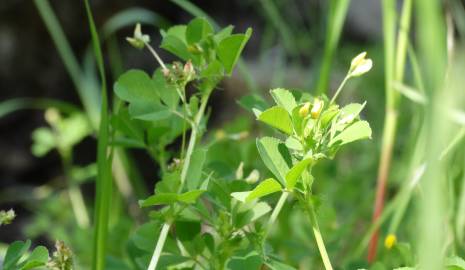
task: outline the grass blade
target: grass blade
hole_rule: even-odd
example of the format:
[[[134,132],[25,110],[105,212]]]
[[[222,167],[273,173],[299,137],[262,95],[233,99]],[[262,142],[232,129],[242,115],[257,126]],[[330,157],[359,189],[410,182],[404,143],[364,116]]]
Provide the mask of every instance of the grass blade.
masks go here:
[[[350,0],[332,0],[329,4],[329,13],[327,25],[324,49],[323,58],[320,72],[318,82],[316,88],[316,93],[321,94],[327,92],[329,85],[332,62],[333,60],[335,51],[340,38],[343,26],[346,16]]]
[[[75,87],[86,112],[92,123],[96,126],[98,122],[99,94],[90,87],[86,87],[82,80],[84,75],[78,61],[75,56],[60,24],[48,0],[33,0],[36,6],[58,51],[68,73]]]
[[[108,108],[106,80],[105,75],[102,52],[98,35],[88,0],[84,0],[91,34],[93,47],[101,81],[101,105],[100,124],[98,138],[97,160],[98,172],[96,184],[96,196],[95,219],[94,246],[92,269],[97,270],[101,270],[105,269],[105,264],[106,246],[108,231],[108,223],[112,190],[111,167],[111,159],[107,154],[109,138],[109,131]]]

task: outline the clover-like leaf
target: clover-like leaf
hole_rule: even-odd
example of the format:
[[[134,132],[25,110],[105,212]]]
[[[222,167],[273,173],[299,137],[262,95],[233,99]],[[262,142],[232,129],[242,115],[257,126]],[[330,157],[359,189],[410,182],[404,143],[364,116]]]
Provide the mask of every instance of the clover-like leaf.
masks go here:
[[[300,161],[292,167],[286,175],[286,188],[290,190],[292,190],[305,169],[312,163],[313,159],[311,158],[307,158]]]
[[[281,88],[277,88],[270,91],[270,92],[274,100],[277,104],[278,105],[286,109],[286,110],[291,116],[293,110],[297,105],[295,98],[292,93],[288,90]]]
[[[282,186],[276,180],[272,178],[268,178],[256,186],[247,196],[245,201],[248,202],[265,196],[282,190]]]
[[[265,165],[277,178],[285,186],[285,177],[289,170],[292,165],[292,159],[288,149],[283,142],[278,139],[270,137],[265,137],[257,140],[257,147],[260,155]]]
[[[193,20],[187,25],[186,34],[186,40],[188,44],[191,44],[196,43],[200,41],[209,35],[213,33],[213,28],[209,22],[206,19],[202,18],[197,18]]]
[[[261,113],[258,117],[258,120],[267,124],[289,135],[292,134],[293,129],[292,122],[291,118],[288,113],[283,107],[279,106],[274,106]]]
[[[245,34],[235,34],[227,37],[221,40],[218,46],[217,51],[218,58],[222,62],[225,69],[228,74],[231,74],[233,69],[237,62],[242,51],[250,37],[252,33],[252,28],[248,28]]]
[[[341,146],[342,145],[358,140],[366,139],[371,138],[372,131],[371,130],[369,123],[365,121],[358,121],[349,126],[331,140],[329,144],[330,146],[334,144],[339,142]]]

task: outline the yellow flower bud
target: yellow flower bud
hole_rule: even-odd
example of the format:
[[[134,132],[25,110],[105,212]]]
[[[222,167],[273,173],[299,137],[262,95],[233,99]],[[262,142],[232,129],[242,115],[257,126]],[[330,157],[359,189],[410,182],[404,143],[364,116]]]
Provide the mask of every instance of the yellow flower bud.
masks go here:
[[[396,244],[397,240],[396,236],[393,234],[389,234],[385,239],[384,244],[387,249],[390,249]]]
[[[303,118],[307,116],[310,109],[310,105],[312,105],[308,102],[304,104],[299,110],[299,115]]]
[[[314,119],[318,118],[322,110],[324,105],[324,101],[317,98],[314,101],[314,103],[311,112],[311,117]]]
[[[351,65],[349,71],[349,75],[355,77],[360,76],[368,72],[372,67],[373,63],[371,59],[366,59],[367,52],[363,52],[358,55],[351,61]]]

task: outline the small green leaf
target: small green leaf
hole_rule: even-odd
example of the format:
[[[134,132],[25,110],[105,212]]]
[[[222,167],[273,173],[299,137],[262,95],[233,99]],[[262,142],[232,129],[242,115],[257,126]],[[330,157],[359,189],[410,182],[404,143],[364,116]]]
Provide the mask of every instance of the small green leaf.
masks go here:
[[[193,153],[191,159],[188,170],[186,179],[186,183],[189,190],[191,190],[199,187],[201,180],[202,171],[206,157],[207,150],[203,148],[197,148]]]
[[[235,192],[231,193],[231,196],[239,201],[244,202],[246,202],[247,197],[248,197],[251,192],[252,191],[247,191],[245,192]]]
[[[255,94],[251,94],[241,97],[241,98],[238,102],[242,107],[254,113],[257,118],[258,118],[261,113],[266,110],[269,106],[265,100],[259,95]]]
[[[251,201],[262,197],[282,190],[282,188],[280,184],[275,179],[271,178],[270,178],[263,181],[253,189],[250,193],[246,198],[246,202],[250,202]]]
[[[214,39],[217,44],[218,44],[225,38],[230,36],[231,35],[234,28],[234,26],[230,25],[217,32],[214,36]]]
[[[42,266],[46,264],[49,258],[49,254],[47,249],[43,246],[39,246],[35,248],[27,259],[26,263],[21,267],[21,270],[24,270],[33,269],[37,267]]]
[[[217,53],[220,61],[222,62],[225,69],[228,74],[231,74],[233,69],[237,62],[242,51],[250,37],[252,33],[252,28],[248,28],[245,34],[235,34],[225,38],[220,42],[217,49]]]
[[[45,155],[54,148],[56,147],[56,140],[54,135],[51,129],[45,127],[41,127],[34,130],[32,134],[33,146],[32,144],[31,150],[34,155],[38,157],[41,157]]]
[[[178,196],[177,200],[180,202],[182,202],[188,204],[192,204],[196,202],[196,200],[207,190],[193,190],[189,191],[179,195]]]
[[[281,88],[277,88],[270,91],[272,96],[274,100],[277,104],[278,105],[286,109],[286,110],[291,116],[293,110],[297,105],[295,98],[291,92],[285,89]]]
[[[283,142],[278,139],[270,137],[265,137],[257,140],[257,147],[260,155],[265,165],[277,178],[284,186],[285,183],[285,177],[289,170],[292,165],[291,157],[288,149]]]
[[[160,193],[151,196],[144,200],[139,201],[139,205],[142,207],[146,207],[150,206],[161,205],[173,204],[173,203],[177,202],[178,196],[178,194],[174,193]]]
[[[27,251],[31,245],[31,241],[27,240],[26,242],[20,241],[16,241],[9,245],[3,262],[3,269],[6,270],[11,270],[15,269],[16,270],[16,264]]]
[[[186,40],[188,44],[191,44],[196,43],[200,41],[209,35],[213,33],[213,28],[207,20],[203,18],[196,18],[189,23],[186,30]]]
[[[180,240],[184,242],[193,240],[195,236],[199,234],[201,231],[201,225],[199,222],[185,221],[176,221],[175,224],[176,231],[176,235],[179,239]]]
[[[446,269],[449,270],[465,270],[465,260],[460,257],[456,256],[454,256],[452,257],[446,258],[445,263]]]
[[[154,86],[156,91],[159,95],[164,104],[165,104],[170,108],[175,109],[177,106],[179,102],[179,96],[175,88],[174,84],[169,84],[162,73],[162,71],[159,67],[154,73],[152,77],[153,83],[154,81]]]
[[[273,127],[278,129],[283,132],[289,135],[292,134],[293,127],[292,126],[292,122],[290,117],[287,111],[282,107],[278,106],[274,106],[261,113],[258,117],[258,121],[259,120]]]
[[[183,40],[176,36],[168,34],[169,35],[164,36],[161,44],[160,47],[170,52],[183,60],[187,61],[188,60],[193,58],[188,50],[187,44],[183,42]]]
[[[300,177],[301,177],[303,171],[311,164],[312,160],[311,158],[307,158],[300,161],[292,167],[286,175],[286,188],[290,190],[292,190]]]
[[[338,142],[342,145],[358,140],[366,139],[371,138],[371,136],[372,132],[368,122],[364,121],[357,121],[348,127],[339,134],[332,139],[329,144],[330,146]]]

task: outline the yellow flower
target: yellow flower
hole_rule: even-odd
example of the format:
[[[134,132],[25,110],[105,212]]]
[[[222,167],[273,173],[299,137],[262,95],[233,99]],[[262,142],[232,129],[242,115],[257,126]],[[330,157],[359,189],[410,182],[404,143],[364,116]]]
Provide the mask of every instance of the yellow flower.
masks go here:
[[[385,239],[384,244],[387,249],[390,249],[396,244],[397,240],[396,236],[393,234],[389,234]]]

